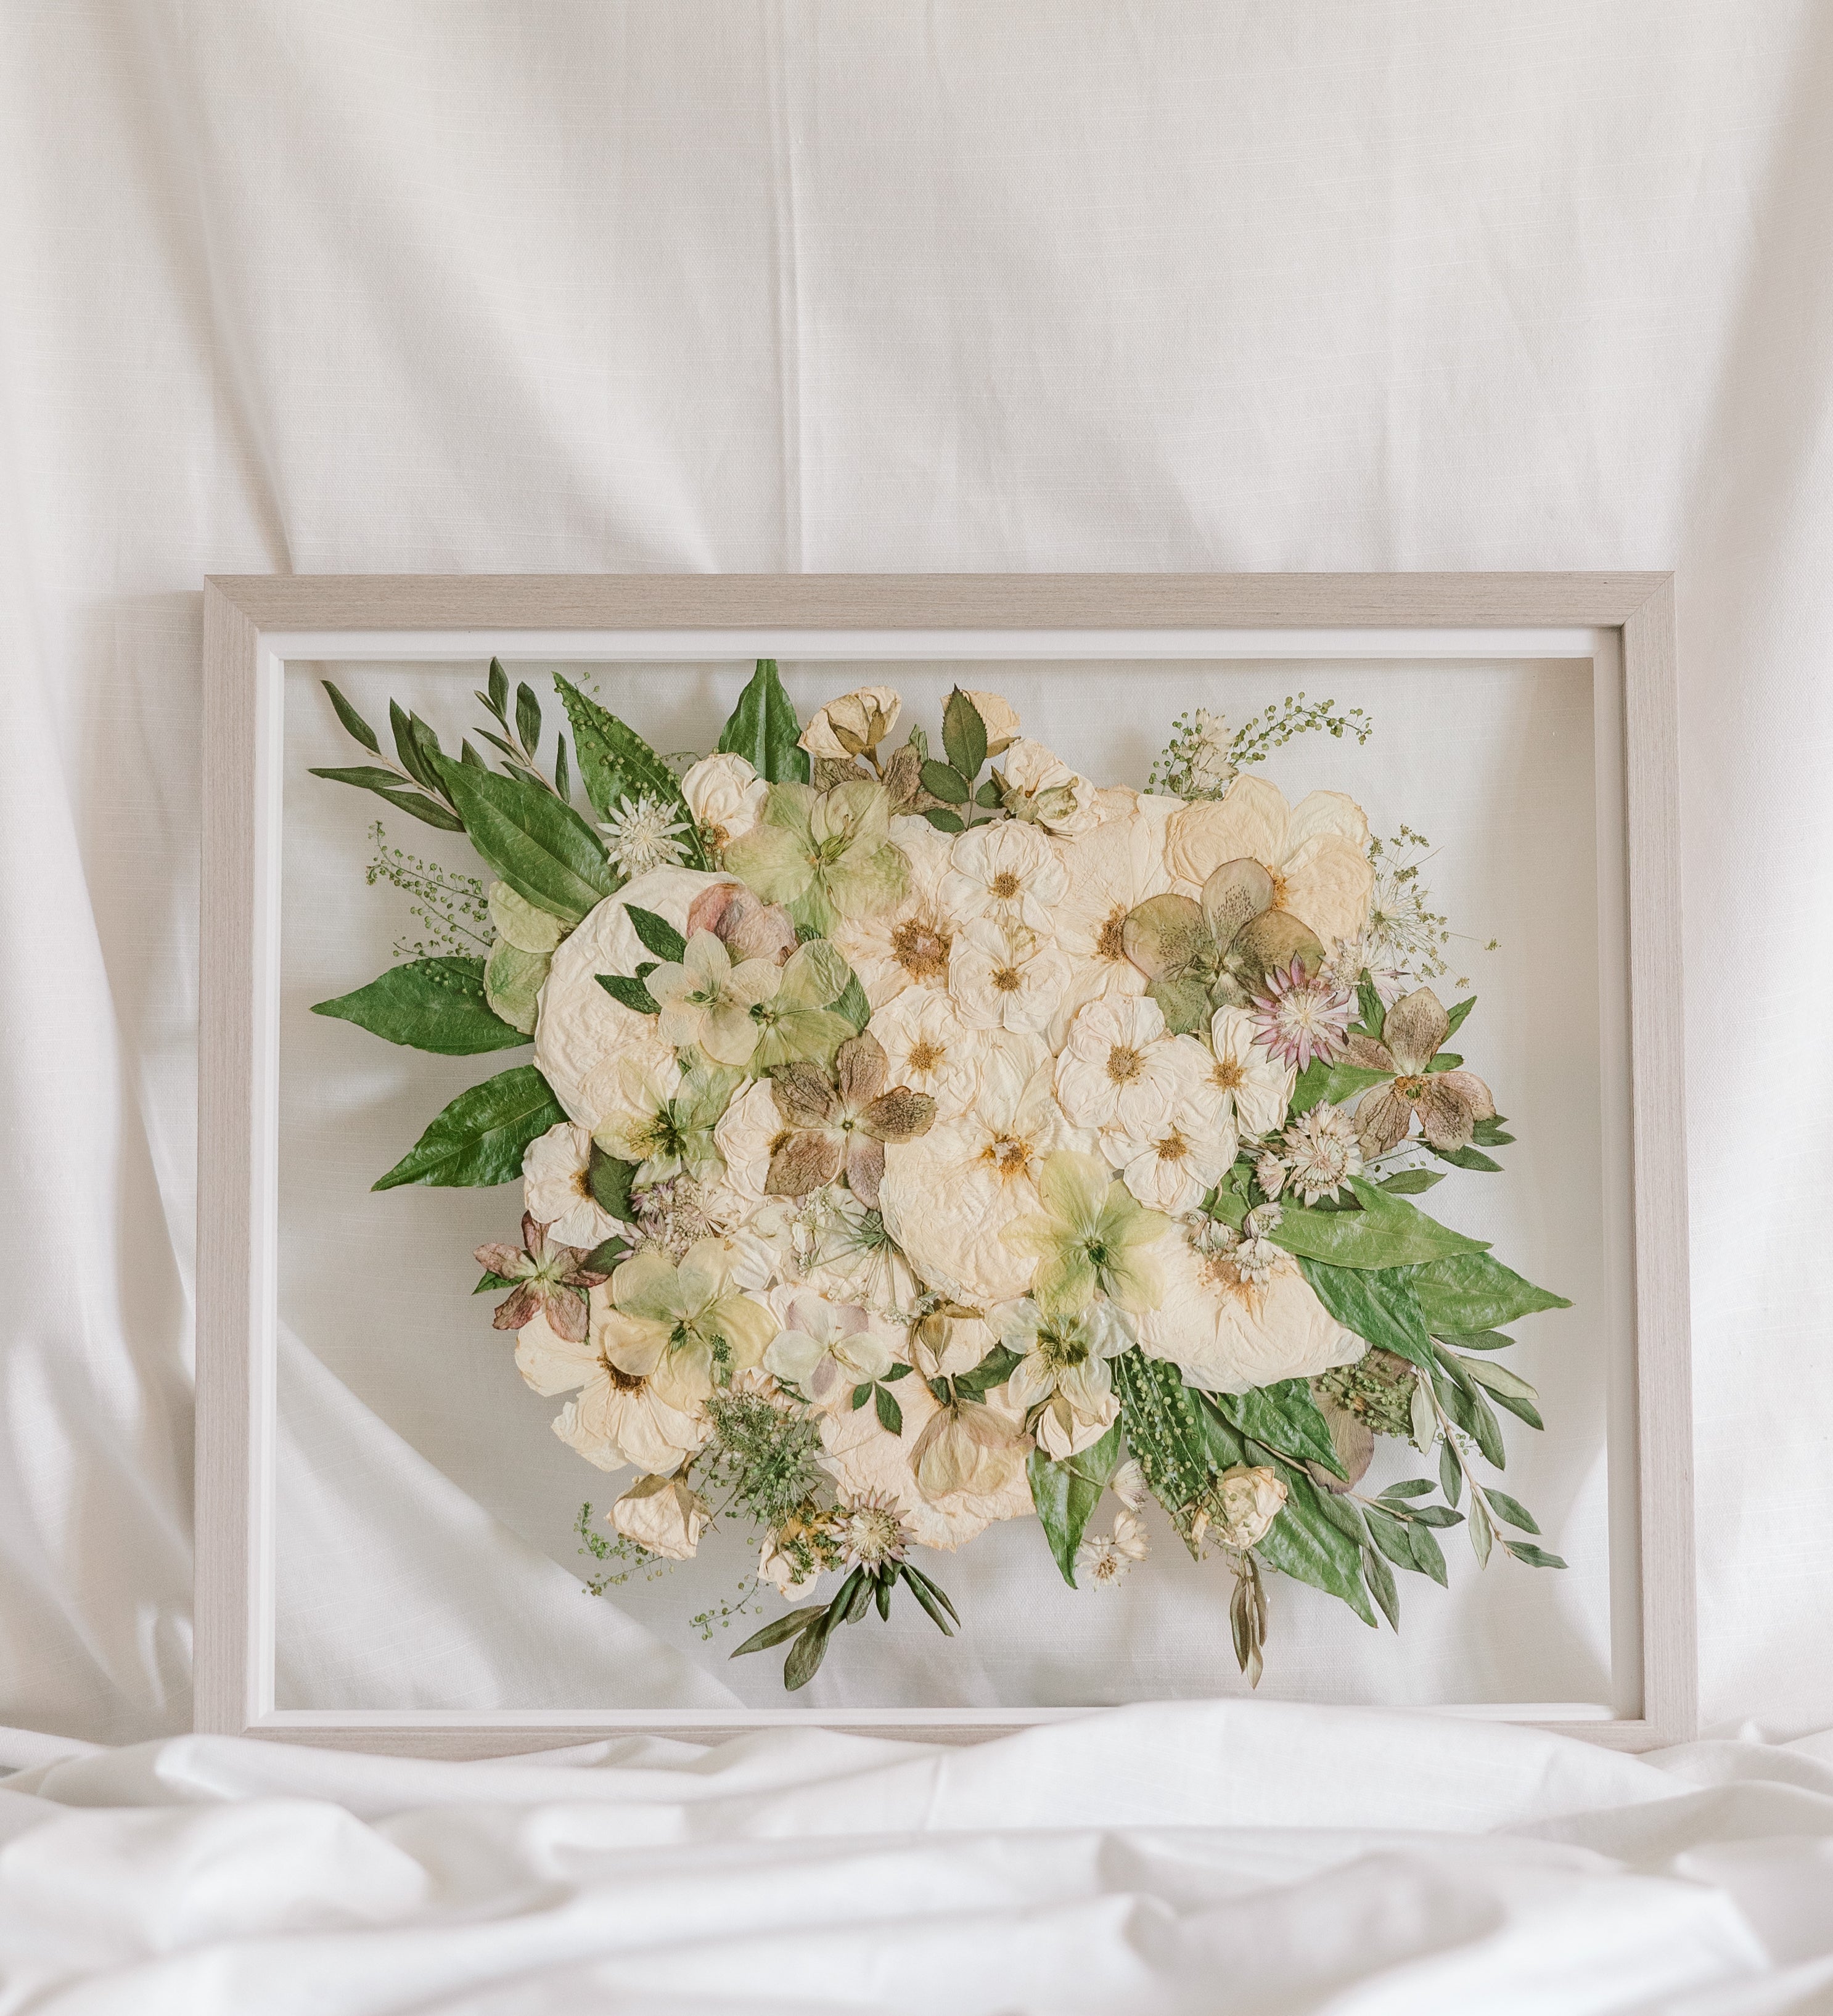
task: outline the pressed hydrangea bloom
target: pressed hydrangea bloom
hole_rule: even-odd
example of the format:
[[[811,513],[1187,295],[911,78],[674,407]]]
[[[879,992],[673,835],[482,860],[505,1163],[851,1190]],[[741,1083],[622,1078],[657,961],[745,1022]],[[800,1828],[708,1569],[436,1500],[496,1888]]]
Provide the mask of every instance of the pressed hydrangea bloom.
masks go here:
[[[1274,970],[1267,975],[1266,993],[1255,998],[1251,1014],[1256,1041],[1280,1062],[1302,1072],[1315,1058],[1331,1064],[1342,1057],[1348,1042],[1347,1027],[1354,1007],[1352,995],[1308,973],[1302,959],[1295,956],[1288,967]]]
[[[1314,1204],[1321,1196],[1335,1197],[1349,1179],[1363,1172],[1363,1158],[1354,1121],[1341,1107],[1326,1103],[1313,1107],[1286,1129],[1281,1137],[1282,1156],[1290,1186],[1302,1193],[1306,1206]]]
[[[1167,862],[1173,875],[1198,887],[1221,866],[1245,859],[1258,862],[1273,878],[1272,909],[1291,914],[1324,941],[1358,935],[1366,923],[1375,873],[1367,858],[1369,833],[1366,815],[1342,793],[1316,790],[1291,808],[1276,787],[1251,772],[1237,776],[1221,799],[1194,802],[1172,817],[1167,837]]]
[[[1062,862],[1044,835],[1035,827],[1009,819],[987,823],[956,835],[949,849],[948,869],[938,884],[941,899],[951,913],[964,922],[988,917],[1005,924],[1022,924],[1037,934],[1050,935],[1053,909],[1064,894],[1067,879]]]
[[[525,1209],[560,1243],[589,1251],[617,1232],[619,1222],[598,1206],[589,1186],[591,1135],[584,1129],[563,1121],[528,1144],[523,1157]]]
[[[729,1100],[738,1075],[727,1069],[700,1064],[683,1075],[675,1066],[661,1069],[645,1053],[626,1058],[614,1075],[609,1103],[592,1139],[604,1152],[619,1161],[638,1165],[632,1186],[646,1188],[682,1175],[711,1176],[719,1161],[713,1129]]]
[[[738,1368],[758,1363],[778,1325],[767,1308],[732,1285],[733,1253],[724,1242],[710,1238],[690,1247],[679,1265],[653,1248],[624,1262],[610,1276],[611,1308],[603,1321],[603,1349],[611,1367],[630,1377],[647,1379],[668,1403],[687,1410],[704,1403],[718,1384]]]
[[[1056,1013],[1070,971],[1068,962],[1047,936],[987,916],[968,925],[956,940],[951,955],[949,993],[961,1020],[972,1028],[1034,1033],[1046,1030]]]
[[[1099,1292],[1125,1311],[1137,1312],[1155,1306],[1162,1286],[1154,1248],[1170,1227],[1166,1217],[1142,1208],[1104,1161],[1093,1156],[1061,1150],[1048,1157],[1038,1182],[1040,1210],[1007,1227],[1004,1238],[1015,1250],[1035,1255],[1038,1264],[1032,1293],[1039,1302],[1067,1309],[1084,1306]]]
[[[1476,1121],[1495,1118],[1494,1101],[1484,1081],[1460,1067],[1435,1073],[1430,1067],[1449,1035],[1449,1016],[1431,988],[1421,986],[1388,1010],[1381,1042],[1356,1035],[1349,1039],[1348,1060],[1354,1065],[1389,1074],[1391,1081],[1367,1093],[1356,1111],[1356,1126],[1364,1155],[1372,1157],[1390,1150],[1407,1136],[1417,1114],[1424,1139],[1434,1148],[1452,1152],[1470,1145]]]
[[[688,830],[673,805],[648,793],[620,800],[600,825],[610,861],[627,880],[661,867],[679,865],[682,859],[682,841]]]
[[[772,784],[759,824],[726,850],[726,865],[767,902],[784,903],[800,924],[826,938],[843,920],[870,916],[895,907],[907,885],[909,864],[888,834],[891,801],[883,785],[862,779],[844,783],[824,794],[792,781]]]

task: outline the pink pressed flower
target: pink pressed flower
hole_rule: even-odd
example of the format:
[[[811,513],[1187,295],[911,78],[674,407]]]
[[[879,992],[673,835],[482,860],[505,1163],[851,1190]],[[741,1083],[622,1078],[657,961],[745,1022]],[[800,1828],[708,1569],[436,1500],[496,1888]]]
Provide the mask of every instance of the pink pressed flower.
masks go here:
[[[1302,957],[1295,956],[1288,968],[1272,968],[1266,976],[1267,994],[1255,998],[1251,1013],[1256,1028],[1255,1041],[1281,1061],[1302,1072],[1315,1058],[1331,1064],[1344,1053],[1354,997],[1347,991],[1307,974]]]

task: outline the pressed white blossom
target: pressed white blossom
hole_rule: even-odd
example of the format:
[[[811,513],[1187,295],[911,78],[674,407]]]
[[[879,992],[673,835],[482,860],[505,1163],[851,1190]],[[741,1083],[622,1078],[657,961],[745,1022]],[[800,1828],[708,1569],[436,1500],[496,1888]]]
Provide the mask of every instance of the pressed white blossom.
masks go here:
[[[611,1307],[607,1291],[599,1287],[590,1293],[588,1339],[575,1344],[561,1337],[539,1316],[517,1333],[516,1364],[528,1385],[542,1396],[575,1394],[553,1424],[556,1435],[600,1469],[613,1472],[634,1463],[651,1471],[672,1471],[704,1443],[708,1429],[697,1409],[679,1407],[662,1399],[646,1379],[621,1373],[605,1355],[602,1325]]]
[[[1034,1033],[1046,1030],[1056,1012],[1069,975],[1068,963],[1048,937],[1017,925],[983,917],[967,927],[956,943],[951,958],[949,994],[961,1021],[972,1028]]]
[[[625,878],[635,878],[657,868],[679,865],[682,859],[682,843],[688,831],[687,823],[678,816],[678,808],[651,794],[643,793],[620,801],[600,825],[610,860]]]
[[[887,1056],[888,1082],[908,1085],[935,1099],[939,1118],[953,1118],[971,1108],[978,1094],[982,1062],[999,1040],[993,1032],[970,1028],[960,1016],[949,995],[912,987],[903,991],[873,1016],[867,1031],[882,1045]]]
[[[769,1300],[783,1327],[765,1349],[764,1368],[822,1406],[848,1405],[856,1386],[882,1380],[895,1363],[898,1338],[888,1327],[874,1320],[863,1307],[838,1304],[808,1290],[779,1290]]]
[[[1277,1126],[1286,1113],[1295,1083],[1294,1067],[1259,1044],[1254,1018],[1240,1007],[1224,1006],[1216,1010],[1211,1022],[1211,1061],[1204,1081],[1222,1112],[1232,1120],[1240,1135],[1254,1138]]]
[[[1051,921],[1057,942],[1070,961],[1071,973],[1059,1023],[1051,1031],[1053,1042],[1061,1044],[1063,1024],[1086,1002],[1118,994],[1137,995],[1146,991],[1146,975],[1126,955],[1123,936],[1126,916],[1137,905],[1171,890],[1171,879],[1164,862],[1166,825],[1178,801],[1130,793],[1102,793],[1100,808],[1107,815],[1093,828],[1057,843],[1066,877],[1063,897],[1051,909]]]
[[[1237,775],[1222,799],[1194,802],[1172,817],[1167,834],[1167,863],[1174,876],[1198,888],[1219,866],[1244,859],[1258,862],[1273,878],[1273,908],[1295,916],[1322,941],[1358,935],[1367,920],[1375,873],[1367,857],[1369,835],[1367,817],[1350,798],[1338,792],[1315,791],[1291,808],[1277,787],[1255,774]]]
[[[1237,1136],[1232,1119],[1191,1103],[1173,1104],[1157,1125],[1139,1131],[1108,1130],[1102,1135],[1103,1153],[1120,1172],[1131,1193],[1147,1208],[1175,1216],[1195,1210],[1236,1159]]]
[[[588,1129],[562,1121],[531,1143],[524,1154],[524,1208],[547,1229],[551,1238],[567,1245],[589,1251],[617,1232],[620,1222],[600,1208],[592,1197],[589,1181],[592,1137]]]
[[[1071,1021],[1055,1068],[1057,1096],[1068,1118],[1078,1125],[1144,1134],[1160,1124],[1208,1061],[1201,1046],[1171,1037],[1158,1004],[1143,996],[1122,996],[1090,1003]]]
[[[1077,1553],[1079,1577],[1095,1588],[1110,1588],[1117,1585],[1134,1566],[1147,1558],[1148,1543],[1143,1521],[1125,1509],[1117,1514],[1112,1533],[1085,1537]]]
[[[1039,829],[1016,821],[997,821],[971,828],[955,837],[949,849],[948,869],[939,880],[939,896],[950,913],[964,922],[985,918],[1004,925],[1021,925],[1046,940],[1053,935],[1053,912],[1064,895],[1068,880],[1061,859]]]
[[[908,990],[946,992],[950,950],[964,919],[952,908],[944,890],[951,873],[949,842],[924,819],[898,816],[890,823],[889,836],[909,862],[909,875],[903,894],[894,906],[871,915],[841,920],[834,930],[833,940],[853,969],[875,1012]]]
[[[607,1519],[618,1532],[654,1553],[667,1559],[685,1560],[693,1557],[709,1517],[707,1504],[679,1478],[651,1475],[639,1479],[611,1508]]]

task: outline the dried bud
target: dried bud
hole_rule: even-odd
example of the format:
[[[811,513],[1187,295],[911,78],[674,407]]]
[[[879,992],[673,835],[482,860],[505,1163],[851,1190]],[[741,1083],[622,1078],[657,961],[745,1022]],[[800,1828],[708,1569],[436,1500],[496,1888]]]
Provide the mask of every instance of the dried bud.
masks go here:
[[[1244,1550],[1257,1544],[1266,1535],[1286,1503],[1288,1487],[1271,1467],[1237,1465],[1223,1472],[1216,1480],[1208,1530],[1211,1537],[1224,1545]]]
[[[987,753],[990,758],[1004,752],[1021,733],[1020,718],[1016,710],[1003,697],[993,693],[964,689],[979,715],[987,737]]]
[[[608,1520],[618,1532],[654,1553],[675,1561],[693,1558],[708,1515],[705,1503],[679,1478],[650,1475],[641,1478],[612,1507]]]
[[[901,697],[889,687],[868,687],[848,693],[818,711],[800,738],[800,745],[816,757],[843,761],[873,750],[892,731],[901,711]]]
[[[910,1356],[916,1370],[925,1378],[955,1377],[973,1370],[985,1358],[994,1343],[992,1330],[980,1312],[953,1302],[944,1302],[913,1324],[910,1334]]]

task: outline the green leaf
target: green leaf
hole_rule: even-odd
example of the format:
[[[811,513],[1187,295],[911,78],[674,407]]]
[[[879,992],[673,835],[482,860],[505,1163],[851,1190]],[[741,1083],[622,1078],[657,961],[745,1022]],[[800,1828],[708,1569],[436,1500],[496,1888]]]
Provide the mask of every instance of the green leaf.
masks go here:
[[[963,821],[956,813],[942,807],[927,808],[924,815],[937,830],[949,833],[957,833],[965,830]]]
[[[393,772],[369,766],[356,769],[312,768],[308,773],[329,780],[341,782],[373,791],[396,808],[442,830],[463,831],[463,822],[433,797],[423,797],[402,787]]]
[[[1473,1141],[1480,1147],[1495,1147],[1511,1144],[1517,1137],[1505,1131],[1507,1122],[1499,1117],[1477,1120],[1473,1129]]]
[[[379,742],[374,732],[335,685],[326,679],[322,683],[342,725],[348,733],[362,745],[378,755],[381,753]]]
[[[1441,1161],[1467,1170],[1489,1173],[1502,1173],[1503,1165],[1472,1146],[1455,1150],[1444,1150],[1431,1147],[1428,1145],[1428,1151]]]
[[[556,794],[563,802],[570,801],[571,785],[567,748],[564,736],[556,737],[554,769],[554,779]]]
[[[1362,1208],[1359,1211],[1322,1211],[1293,1204],[1284,1206],[1280,1220],[1270,1235],[1275,1244],[1300,1257],[1343,1268],[1380,1270],[1413,1265],[1449,1256],[1482,1253],[1487,1244],[1453,1231],[1376,1184],[1359,1177],[1349,1179],[1349,1186]]]
[[[1428,1505],[1408,1508],[1408,1517],[1411,1520],[1430,1527],[1442,1527],[1455,1525],[1463,1522],[1463,1514],[1446,1507]]]
[[[902,1431],[902,1418],[901,1408],[896,1397],[884,1385],[879,1384],[873,1387],[875,1411],[880,1426],[892,1435],[901,1436]]]
[[[1460,1067],[1464,1062],[1463,1057],[1457,1053],[1442,1050],[1429,1060],[1426,1067],[1428,1073],[1446,1071]]]
[[[1393,1352],[1428,1370],[1433,1363],[1430,1343],[1413,1291],[1414,1269],[1384,1271],[1340,1268],[1302,1258],[1299,1263],[1306,1279],[1331,1315],[1345,1327],[1368,1342]]]
[[[437,772],[428,762],[416,740],[412,718],[392,699],[389,704],[391,729],[401,765],[416,781],[436,795],[441,789]]]
[[[515,1067],[461,1093],[432,1121],[410,1153],[372,1186],[379,1191],[409,1183],[444,1186],[484,1186],[518,1179],[527,1145],[567,1118],[538,1069],[531,1064]]]
[[[646,794],[661,800],[688,829],[680,839],[685,866],[703,869],[710,866],[693,816],[680,791],[679,782],[661,757],[640,736],[557,674],[554,679],[574,736],[574,753],[589,801],[601,818],[608,816],[621,800]]]
[[[1416,1522],[1407,1525],[1404,1530],[1415,1567],[1444,1587],[1449,1587],[1446,1568],[1442,1550],[1430,1531],[1424,1526]]]
[[[1387,1487],[1380,1495],[1380,1498],[1406,1499],[1429,1494],[1435,1487],[1429,1479],[1413,1479],[1398,1482]]]
[[[1308,1381],[1295,1378],[1237,1394],[1214,1394],[1203,1396],[1241,1435],[1252,1438],[1295,1462],[1315,1462],[1338,1477],[1344,1476],[1326,1421],[1313,1400]]]
[[[1481,1496],[1473,1493],[1468,1533],[1479,1568],[1486,1568],[1490,1557],[1494,1536],[1494,1529]]]
[[[834,1631],[843,1622],[855,1596],[862,1589],[864,1579],[862,1569],[855,1568],[821,1616],[810,1623],[797,1638],[784,1665],[784,1686],[788,1691],[798,1690],[812,1679],[822,1662]]]
[[[856,1032],[863,1031],[871,1018],[872,1010],[869,999],[856,975],[850,974],[847,985],[833,1005],[834,1012],[845,1019]]]
[[[1340,1597],[1373,1628],[1377,1619],[1362,1581],[1361,1547],[1327,1516],[1318,1502],[1322,1494],[1302,1471],[1289,1471],[1285,1477],[1288,1494],[1285,1506],[1254,1551],[1266,1564]]]
[[[1021,1360],[1021,1355],[1004,1345],[996,1345],[978,1366],[953,1379],[954,1391],[960,1396],[977,1400],[1007,1381]]]
[[[445,761],[438,736],[430,725],[416,714],[410,712],[407,717],[409,740],[431,788],[438,790],[443,787],[442,765]],[[481,761],[474,754],[470,761],[477,765]]]
[[[1537,1431],[1544,1429],[1544,1421],[1534,1402],[1496,1391],[1493,1395],[1495,1404],[1505,1409]]]
[[[1498,1422],[1480,1391],[1463,1371],[1454,1355],[1439,1350],[1435,1355],[1444,1377],[1435,1373],[1435,1388],[1441,1402],[1457,1425],[1475,1439],[1484,1457],[1498,1470],[1506,1467],[1506,1453]]]
[[[907,1561],[899,1564],[899,1572],[909,1590],[945,1636],[952,1636],[960,1620],[948,1597],[939,1587]]]
[[[1370,1589],[1392,1627],[1397,1633],[1399,1629],[1399,1601],[1398,1588],[1388,1564],[1373,1546],[1364,1546],[1362,1550],[1363,1572]]]
[[[1511,1525],[1529,1533],[1539,1535],[1540,1529],[1533,1517],[1519,1502],[1499,1490],[1490,1487],[1485,1494],[1493,1511]]]
[[[1375,1546],[1386,1558],[1406,1571],[1417,1571],[1404,1522],[1373,1506],[1366,1508],[1364,1515]]]
[[[729,1656],[734,1658],[754,1652],[772,1648],[805,1631],[814,1621],[825,1615],[828,1607],[825,1602],[793,1611],[766,1625],[735,1649]]]
[[[658,915],[636,905],[626,905],[625,912],[641,944],[660,961],[679,963],[685,955],[686,941],[681,932]]]
[[[460,761],[463,765],[475,769],[485,770],[488,766],[467,738],[463,740],[461,745]]]
[[[525,682],[519,683],[517,692],[516,727],[517,737],[525,754],[532,759],[538,750],[542,729],[542,711],[538,698],[529,685]]]
[[[920,774],[924,790],[949,805],[966,804],[971,795],[969,781],[949,765],[931,759],[923,763]]]
[[[1377,1042],[1382,1039],[1385,1011],[1379,993],[1365,970],[1359,978],[1356,991],[1360,1020],[1370,1038]]]
[[[312,1013],[348,1021],[391,1042],[443,1055],[473,1055],[520,1046],[530,1039],[495,1014],[485,998],[483,959],[444,956],[423,959],[391,969],[361,989],[312,1006]]]
[[[1455,1003],[1447,1012],[1447,1036],[1456,1033],[1476,1004],[1476,997],[1472,996]]]
[[[506,672],[499,659],[493,656],[490,662],[488,679],[488,704],[499,719],[506,719],[509,690],[509,684]]]
[[[1562,1558],[1530,1543],[1505,1539],[1502,1543],[1506,1552],[1513,1558],[1529,1565],[1564,1570],[1568,1565]]]
[[[1455,1507],[1459,1503],[1462,1482],[1461,1467],[1458,1461],[1457,1453],[1448,1440],[1440,1444],[1439,1460],[1441,1485],[1444,1496],[1449,1503]]]
[[[1075,1557],[1088,1522],[1121,1460],[1122,1438],[1118,1422],[1098,1442],[1077,1455],[1056,1461],[1034,1446],[1028,1458],[1027,1471],[1033,1500],[1050,1548],[1065,1581],[1074,1588]]]
[[[1534,1311],[1572,1306],[1568,1300],[1536,1287],[1485,1254],[1469,1253],[1445,1258],[1421,1267],[1414,1279],[1414,1290],[1424,1319],[1435,1334],[1448,1330],[1468,1332],[1493,1330]]]
[[[1437,1332],[1439,1341],[1460,1350],[1496,1351],[1511,1346],[1514,1340],[1505,1334],[1493,1330],[1464,1333],[1443,1328]]]
[[[627,1241],[614,1234],[591,1250],[582,1265],[585,1271],[610,1274],[621,1261],[629,1255],[633,1249]]]
[[[974,794],[973,801],[976,805],[985,809],[997,809],[1001,803],[1001,793],[998,783],[990,777],[981,783]]]
[[[1417,1169],[1399,1172],[1381,1180],[1378,1187],[1392,1194],[1414,1195],[1422,1193],[1445,1179],[1442,1172]]]
[[[571,924],[581,921],[616,886],[602,842],[579,815],[547,791],[521,778],[489,772],[444,758],[441,776],[474,848],[497,874],[520,897]]]
[[[1289,1111],[1295,1119],[1320,1103],[1339,1103],[1377,1084],[1387,1082],[1392,1074],[1343,1064],[1330,1066],[1316,1058],[1296,1079]]]
[[[487,1269],[472,1292],[474,1295],[488,1292],[504,1292],[519,1287],[520,1283],[510,1277],[504,1276]]]
[[[978,774],[986,759],[988,737],[978,708],[967,693],[958,688],[951,692],[944,709],[942,732],[944,747],[951,764],[961,777],[971,783]]]
[[[716,744],[718,752],[737,754],[749,761],[758,776],[770,782],[808,783],[810,776],[809,758],[798,743],[801,730],[794,707],[781,683],[775,660],[758,660],[754,671]]]
[[[631,1186],[639,1165],[614,1158],[594,1143],[589,1152],[587,1182],[594,1201],[609,1215],[621,1221],[628,1221],[631,1216],[630,1200]]]
[[[889,1384],[910,1375],[913,1369],[909,1363],[895,1364],[884,1376],[882,1383]]]
[[[1538,1400],[1537,1391],[1529,1383],[1503,1366],[1478,1359],[1459,1359],[1464,1373],[1498,1397],[1507,1396],[1533,1402]]]
[[[602,974],[596,976],[599,984],[617,1000],[638,1013],[654,1016],[660,1014],[660,1005],[653,997],[640,977]]]

